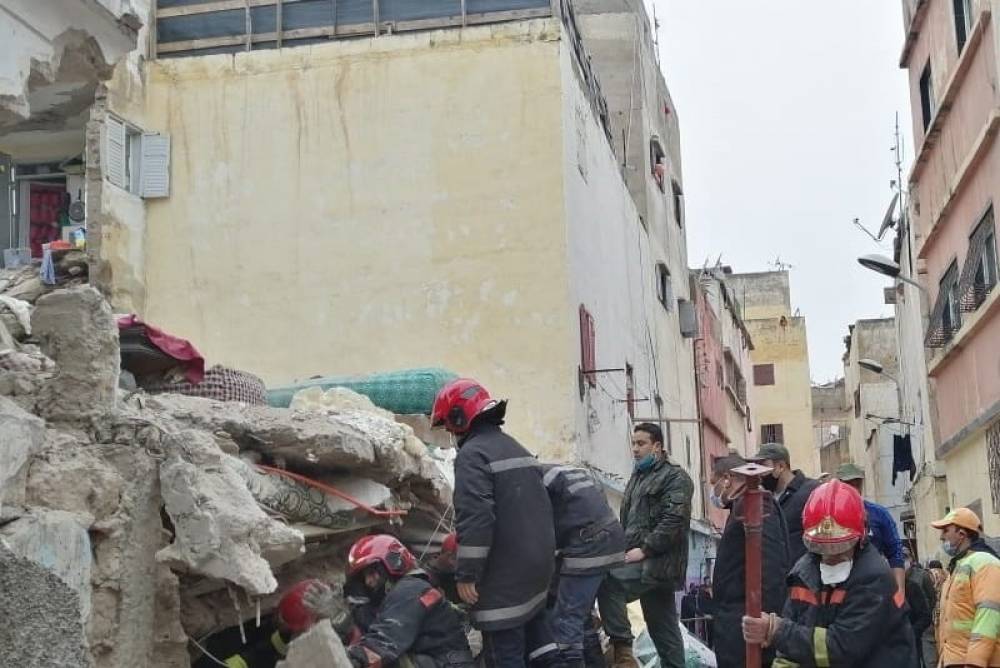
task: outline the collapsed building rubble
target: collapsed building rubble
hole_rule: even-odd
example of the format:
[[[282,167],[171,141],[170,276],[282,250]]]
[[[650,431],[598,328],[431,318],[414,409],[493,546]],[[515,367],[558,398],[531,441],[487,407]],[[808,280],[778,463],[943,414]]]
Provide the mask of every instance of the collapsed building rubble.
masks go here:
[[[409,424],[426,427],[426,417],[407,416],[404,423],[349,390],[309,394],[283,408],[121,389],[117,323],[104,299],[91,287],[24,291],[25,277],[0,276],[0,316],[0,584],[0,609],[7,623],[0,633],[0,666],[190,667],[206,637],[227,628],[245,626],[271,614],[283,589],[305,577],[342,580],[347,545],[374,526],[394,524],[394,531],[420,550],[444,530],[451,497],[447,457],[433,457]],[[329,649],[320,629],[315,638],[288,656],[288,666],[306,665],[294,655]]]

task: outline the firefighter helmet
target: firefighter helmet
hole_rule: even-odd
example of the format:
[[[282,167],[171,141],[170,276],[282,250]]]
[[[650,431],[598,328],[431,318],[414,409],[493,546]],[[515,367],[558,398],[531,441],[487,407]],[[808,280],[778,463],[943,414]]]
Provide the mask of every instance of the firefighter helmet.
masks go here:
[[[434,401],[431,418],[432,426],[442,426],[450,432],[456,434],[461,434],[467,432],[474,418],[483,412],[497,405],[486,389],[475,380],[461,378],[449,382],[439,391]]]
[[[348,557],[348,577],[355,576],[374,564],[381,563],[384,567],[389,576],[396,578],[403,576],[415,567],[416,561],[412,553],[395,537],[387,534],[381,534],[362,537],[351,547]]]
[[[865,533],[865,513],[863,500],[859,492],[849,485],[839,480],[834,479],[817,487],[811,494],[803,510],[803,540],[808,550],[818,554],[837,554],[842,553],[856,546]]]
[[[312,586],[321,584],[319,580],[313,579],[308,579],[297,583],[287,592],[281,598],[278,605],[278,613],[280,621],[293,633],[297,634],[308,630],[317,620],[316,616],[303,602],[304,593]]]

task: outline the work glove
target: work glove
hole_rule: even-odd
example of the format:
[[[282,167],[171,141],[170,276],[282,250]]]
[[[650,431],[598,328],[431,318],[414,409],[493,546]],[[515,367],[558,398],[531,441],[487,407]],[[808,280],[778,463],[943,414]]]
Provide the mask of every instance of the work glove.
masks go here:
[[[346,637],[350,632],[353,622],[349,608],[340,590],[335,590],[323,583],[315,583],[307,589],[303,596],[302,602],[305,607],[318,617],[329,619],[333,627],[341,637]]]

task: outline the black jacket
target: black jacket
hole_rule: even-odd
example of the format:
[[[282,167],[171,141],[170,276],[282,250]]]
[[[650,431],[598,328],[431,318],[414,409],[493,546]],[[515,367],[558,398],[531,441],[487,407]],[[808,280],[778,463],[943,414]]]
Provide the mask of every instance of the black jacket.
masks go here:
[[[916,648],[904,598],[886,562],[874,546],[866,542],[855,556],[852,571],[846,581],[834,587],[821,585],[818,555],[807,554],[797,562],[788,578],[789,598],[781,615],[782,619],[772,644],[780,655],[774,666],[787,666],[783,659],[802,668],[814,668],[819,665],[836,668],[915,668],[918,664]]]
[[[543,465],[544,482],[552,506],[557,548],[560,555],[561,573],[568,575],[586,575],[604,572],[624,562],[624,530],[609,505],[599,485],[590,473],[584,469],[566,466]]]
[[[715,606],[715,647],[719,668],[742,668],[745,664],[745,642],[742,635],[741,620],[746,608],[745,583],[745,532],[742,518],[744,498],[739,498],[733,506],[718,546],[713,575],[713,598]],[[783,515],[771,494],[763,494],[764,515],[761,540],[762,558],[762,611],[778,611],[784,604],[787,593],[786,577],[790,567],[787,529]],[[768,666],[774,652],[765,652],[763,664]]]
[[[933,620],[932,615],[933,611],[932,602],[928,600],[922,575],[927,573],[918,567],[912,567],[907,572],[905,578],[905,595],[909,610],[909,619],[916,639],[920,638],[925,630],[931,626]]]
[[[807,551],[802,540],[803,533],[802,514],[807,501],[812,492],[820,485],[819,481],[806,477],[801,470],[795,470],[793,479],[782,493],[777,497],[788,527],[789,539],[790,564],[794,565]]]
[[[555,542],[551,505],[542,480],[542,470],[536,459],[515,440],[490,423],[474,422],[470,431],[461,441],[455,464],[455,486],[454,499],[459,547],[456,578],[460,582],[476,582],[480,601],[471,609],[471,617],[478,628],[487,631],[508,629],[523,625],[544,608],[550,581],[554,570]]]
[[[675,591],[683,586],[686,575],[693,483],[684,469],[663,458],[649,471],[634,473],[627,484],[622,501],[620,516],[625,531],[626,549],[642,548],[648,556],[642,562],[642,580],[644,584],[668,587]]]
[[[371,624],[366,630],[358,646],[352,647],[350,653],[355,662],[367,666],[370,662],[364,648],[380,656],[382,665],[394,664],[404,654],[428,656],[439,666],[472,666],[473,660],[458,612],[447,600],[442,592],[431,584],[422,573],[417,572],[403,577],[389,589]]]

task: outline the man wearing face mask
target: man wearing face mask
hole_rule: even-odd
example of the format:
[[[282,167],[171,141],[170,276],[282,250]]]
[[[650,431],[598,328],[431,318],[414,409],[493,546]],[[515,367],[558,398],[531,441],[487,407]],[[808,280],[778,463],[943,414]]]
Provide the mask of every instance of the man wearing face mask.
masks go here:
[[[804,538],[809,554],[798,561],[788,576],[789,595],[781,616],[766,611],[759,617],[742,617],[743,634],[747,642],[759,643],[778,652],[772,668],[829,666],[839,668],[916,668],[918,660],[903,593],[898,589],[885,561],[878,552],[865,538],[864,506],[859,492],[839,480],[833,480],[818,487],[810,496],[803,513]]]
[[[711,499],[713,504],[730,512],[718,546],[713,576],[715,611],[715,650],[718,668],[743,668],[745,664],[745,642],[739,625],[746,608],[745,583],[745,535],[743,517],[744,494],[746,490],[745,478],[733,471],[746,463],[740,456],[731,455],[715,460],[712,469],[712,486]],[[788,534],[783,516],[773,497],[764,494],[761,546],[762,576],[762,609],[769,610],[781,609],[787,594],[785,578],[790,566],[788,559]],[[768,667],[775,656],[773,650],[765,650],[761,665]]]
[[[980,518],[969,508],[957,508],[940,520],[930,524],[941,531],[942,550],[951,558],[948,568],[950,575],[942,588],[938,629],[938,647],[941,666],[1000,666],[1000,561],[995,553],[983,540]]]
[[[902,542],[893,517],[885,507],[865,498],[864,503],[866,515],[867,533],[869,540],[887,560],[900,591],[905,591],[905,565]],[[854,488],[863,496],[865,473],[863,469],[848,461],[837,468],[836,477]]]
[[[686,575],[693,483],[685,471],[669,460],[664,450],[662,430],[656,424],[642,423],[634,428],[632,443],[634,470],[625,490],[620,510],[620,519],[625,532],[625,565],[610,571],[599,590],[598,599],[605,630],[611,640],[614,652],[614,668],[634,668],[638,665],[632,651],[633,637],[626,607],[628,603],[638,599],[662,668],[684,668],[685,654],[673,593],[682,587]]]
[[[784,515],[788,530],[788,544],[790,555],[790,566],[795,564],[807,550],[802,541],[802,511],[810,495],[819,485],[818,481],[806,477],[802,471],[791,469],[789,450],[783,445],[778,443],[768,443],[763,445],[751,460],[772,469],[772,473],[761,480],[762,486],[773,493]]]

